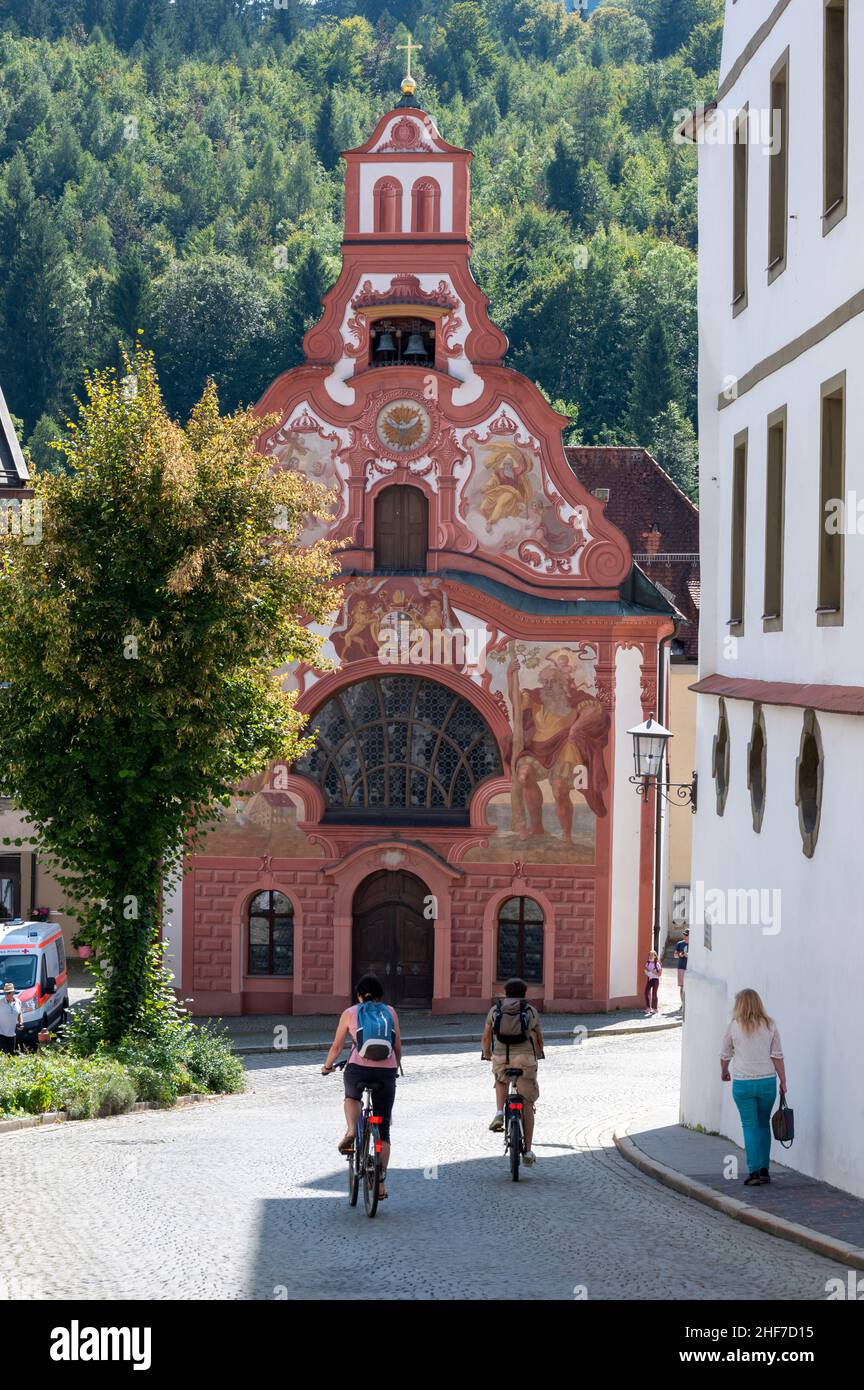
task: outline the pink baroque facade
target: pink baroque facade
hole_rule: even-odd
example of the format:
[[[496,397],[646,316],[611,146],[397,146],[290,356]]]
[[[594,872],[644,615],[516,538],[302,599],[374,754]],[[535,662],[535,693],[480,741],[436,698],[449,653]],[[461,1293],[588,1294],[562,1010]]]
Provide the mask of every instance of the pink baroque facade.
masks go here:
[[[480,1013],[511,973],[525,976],[531,997],[549,1012],[631,1006],[639,996],[642,955],[650,945],[654,896],[655,820],[628,782],[632,759],[626,730],[664,702],[664,642],[674,632],[676,612],[634,564],[628,543],[570,469],[561,441],[563,421],[529,380],[503,365],[507,346],[470,271],[469,152],[447,145],[428,116],[404,97],[363,146],[347,152],[343,268],[304,344],[304,363],[275,380],[256,409],[278,420],[258,441],[275,466],[303,472],[333,492],[330,515],[309,520],[303,539],[338,538],[342,570],[323,647],[334,669],[290,668],[283,677],[316,734],[314,750],[292,766],[275,765],[241,792],[190,863],[174,916],[182,987],[197,1013],[328,1013],[345,1007],[358,974],[374,969],[398,1007]]]

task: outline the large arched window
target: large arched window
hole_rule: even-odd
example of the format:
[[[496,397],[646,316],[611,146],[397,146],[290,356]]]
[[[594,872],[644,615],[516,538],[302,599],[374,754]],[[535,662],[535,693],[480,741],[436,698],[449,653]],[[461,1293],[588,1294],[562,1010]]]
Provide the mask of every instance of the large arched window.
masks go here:
[[[260,976],[293,976],[293,906],[290,900],[281,892],[268,890],[256,894],[250,902],[248,916],[248,957],[247,974]]]
[[[394,484],[384,489],[377,495],[374,505],[374,541],[376,570],[425,571],[428,545],[428,502],[423,492],[418,488],[405,484]]]
[[[415,183],[412,190],[412,231],[421,234],[437,234],[440,230],[440,188],[436,180],[429,178],[422,178]]]
[[[402,233],[402,187],[398,180],[391,177],[386,177],[379,180],[375,185],[373,193],[374,209],[374,231],[381,233]]]
[[[518,896],[509,898],[501,905],[498,915],[498,930],[496,980],[502,982],[513,977],[519,977],[530,983],[543,982],[544,913],[540,905],[529,897]]]
[[[396,675],[366,678],[342,690],[325,703],[309,722],[317,734],[315,748],[296,763],[295,771],[319,784],[326,802],[325,821],[347,823],[362,821],[384,824],[469,824],[468,803],[477,784],[487,777],[501,775],[502,769],[497,743],[482,716],[468,701],[439,683],[415,676]]]

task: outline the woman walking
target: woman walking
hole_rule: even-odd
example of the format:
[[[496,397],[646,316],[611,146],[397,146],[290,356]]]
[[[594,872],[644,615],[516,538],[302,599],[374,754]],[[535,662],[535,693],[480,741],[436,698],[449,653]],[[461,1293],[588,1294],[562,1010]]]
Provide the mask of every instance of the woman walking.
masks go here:
[[[766,1013],[761,998],[755,990],[747,988],[738,992],[735,998],[732,1018],[723,1039],[721,1050],[721,1077],[724,1082],[732,1079],[732,1094],[741,1119],[749,1174],[744,1185],[760,1185],[770,1183],[769,1165],[771,1141],[770,1121],[779,1077],[781,1095],[787,1090],[785,1067],[780,1037],[775,1023]],[[734,1077],[730,1077],[730,1060]]]
[[[662,973],[662,966],[659,959],[658,954],[655,950],[651,950],[644,967],[644,973],[646,980],[644,991],[644,999],[646,1007],[646,1017],[655,1015],[658,1011],[658,997],[659,983]]]

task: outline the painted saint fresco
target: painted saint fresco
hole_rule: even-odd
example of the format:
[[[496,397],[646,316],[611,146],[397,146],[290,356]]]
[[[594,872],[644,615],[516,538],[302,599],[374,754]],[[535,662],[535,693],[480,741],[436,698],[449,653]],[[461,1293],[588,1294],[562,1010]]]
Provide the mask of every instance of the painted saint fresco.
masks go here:
[[[536,862],[592,863],[595,855],[595,818],[607,815],[608,778],[604,758],[611,725],[609,715],[596,693],[594,670],[597,654],[589,644],[570,646],[509,641],[487,654],[488,667],[492,674],[492,691],[503,700],[511,717],[512,736],[510,751],[512,789],[491,799],[486,819],[498,828],[487,849],[476,847],[467,853],[468,862],[507,861],[520,858]]]
[[[462,497],[461,512],[470,529],[478,536],[484,549],[519,557],[520,546],[531,541],[550,554],[561,555],[571,553],[582,543],[584,536],[578,526],[562,520],[555,505],[544,490],[540,460],[532,450],[517,444],[512,437],[493,436],[489,440],[471,445],[473,467]]]
[[[343,510],[342,479],[337,463],[338,438],[334,435],[326,436],[313,429],[286,429],[277,434],[270,452],[278,467],[300,473],[334,494],[329,516],[308,516],[301,540],[303,544],[310,545],[326,535]]]
[[[247,795],[236,795],[207,833],[198,850],[198,854],[231,856],[264,855],[289,858],[306,857],[318,858],[324,854],[322,847],[311,842],[305,833],[298,828],[298,820],[304,816],[300,797],[278,787],[287,770],[277,765],[244,783],[242,789]]]
[[[464,672],[472,664],[473,648],[470,634],[466,634],[452,608],[445,588],[440,578],[358,578],[353,581],[330,635],[330,640],[339,662],[343,665],[366,658],[376,658],[383,665],[447,665]]]

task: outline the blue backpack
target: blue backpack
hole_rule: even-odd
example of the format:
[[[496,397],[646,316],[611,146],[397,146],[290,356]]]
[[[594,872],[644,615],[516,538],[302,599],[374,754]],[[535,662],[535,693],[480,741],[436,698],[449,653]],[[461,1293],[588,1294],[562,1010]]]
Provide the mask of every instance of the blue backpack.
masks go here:
[[[393,1054],[393,1021],[390,1009],[380,1001],[367,1001],[359,1006],[357,1020],[356,1048],[359,1056],[370,1061],[385,1061]]]

